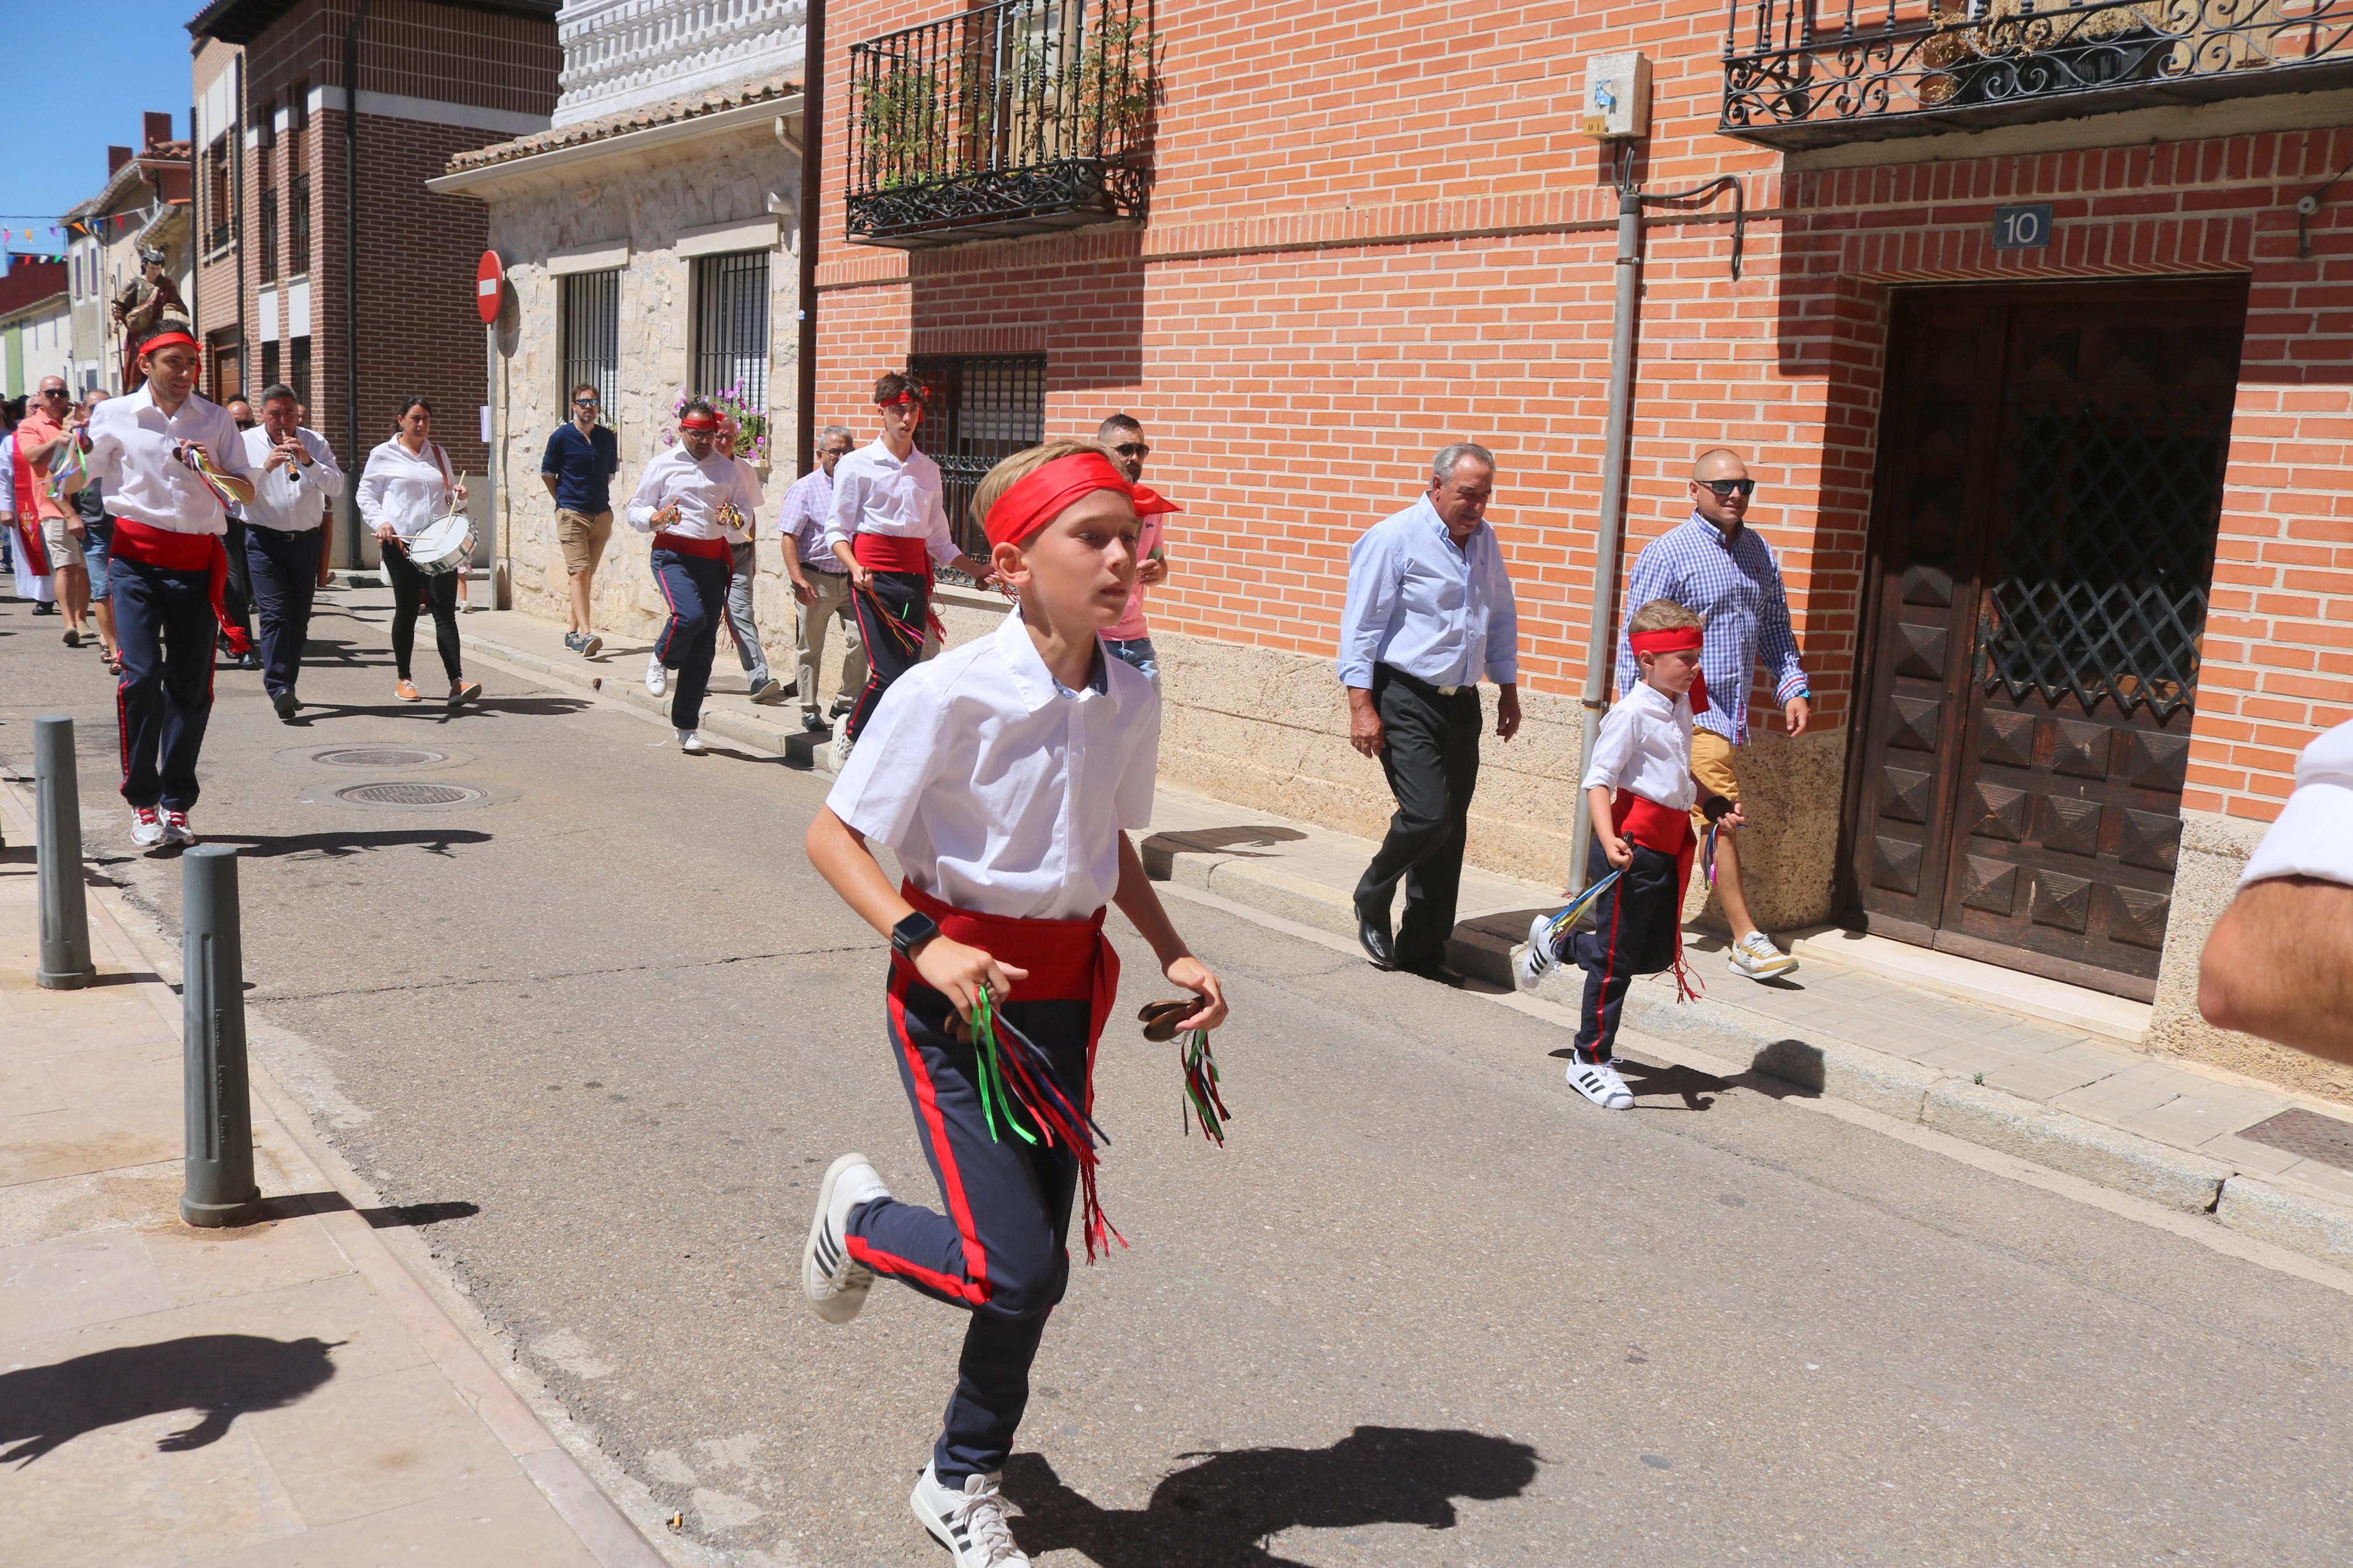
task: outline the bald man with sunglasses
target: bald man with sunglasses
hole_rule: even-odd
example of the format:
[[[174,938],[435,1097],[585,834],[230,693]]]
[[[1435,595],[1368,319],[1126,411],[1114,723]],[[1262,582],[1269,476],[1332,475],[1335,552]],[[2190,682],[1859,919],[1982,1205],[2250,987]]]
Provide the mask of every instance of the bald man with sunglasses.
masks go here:
[[[1759,657],[1767,666],[1790,737],[1804,733],[1810,720],[1810,687],[1800,661],[1778,562],[1770,546],[1746,523],[1755,483],[1738,453],[1718,447],[1699,454],[1689,483],[1690,519],[1644,547],[1631,570],[1627,610],[1660,599],[1668,599],[1698,614],[1705,626],[1702,667],[1711,704],[1695,721],[1691,767],[1704,791],[1738,803],[1736,755],[1747,740],[1748,698]],[[1744,895],[1736,836],[1725,835],[1715,849],[1716,891],[1734,937],[1727,965],[1736,973],[1764,982],[1795,971],[1799,963],[1755,926]],[[1618,687],[1622,696],[1640,684],[1639,668],[1624,630],[1619,638]]]

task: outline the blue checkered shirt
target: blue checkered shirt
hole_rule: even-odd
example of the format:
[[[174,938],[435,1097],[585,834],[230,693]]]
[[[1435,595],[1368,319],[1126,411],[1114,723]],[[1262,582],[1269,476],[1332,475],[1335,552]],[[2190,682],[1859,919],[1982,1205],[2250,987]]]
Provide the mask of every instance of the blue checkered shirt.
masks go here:
[[[1736,745],[1745,742],[1748,697],[1754,670],[1760,656],[1773,679],[1777,701],[1783,702],[1808,690],[1775,553],[1753,527],[1744,527],[1728,546],[1716,527],[1697,514],[1643,548],[1631,571],[1627,599],[1627,618],[1644,603],[1665,597],[1700,615],[1705,630],[1701,666],[1711,704],[1695,721]],[[1617,678],[1620,694],[1631,691],[1641,679],[1627,633],[1620,628]]]

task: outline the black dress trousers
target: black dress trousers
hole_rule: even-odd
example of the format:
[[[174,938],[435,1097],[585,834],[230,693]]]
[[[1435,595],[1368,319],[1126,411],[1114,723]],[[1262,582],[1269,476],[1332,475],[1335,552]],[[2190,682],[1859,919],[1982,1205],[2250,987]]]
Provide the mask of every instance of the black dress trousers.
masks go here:
[[[1396,927],[1394,947],[1398,968],[1419,970],[1440,963],[1455,921],[1468,815],[1477,780],[1483,711],[1476,685],[1461,686],[1451,695],[1386,664],[1375,665],[1371,697],[1386,733],[1383,767],[1398,806],[1386,837],[1355,890],[1359,912],[1387,913],[1400,878],[1406,885],[1405,913]]]

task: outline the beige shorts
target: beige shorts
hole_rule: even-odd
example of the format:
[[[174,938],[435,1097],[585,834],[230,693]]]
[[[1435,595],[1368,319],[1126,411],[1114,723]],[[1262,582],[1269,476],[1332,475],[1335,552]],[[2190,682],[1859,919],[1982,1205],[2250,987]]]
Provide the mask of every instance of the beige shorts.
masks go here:
[[[568,508],[556,510],[556,534],[568,574],[577,575],[592,572],[599,563],[612,531],[614,514],[609,510],[592,516]]]
[[[44,543],[53,567],[62,566],[73,570],[83,569],[83,538],[68,533],[69,517],[45,517],[41,520]]]
[[[1741,797],[1734,766],[1735,749],[1724,737],[1705,728],[1694,728],[1690,770],[1702,787],[1704,798],[1713,793],[1736,804]],[[1704,834],[1708,825],[1696,802],[1692,812],[1695,830]]]

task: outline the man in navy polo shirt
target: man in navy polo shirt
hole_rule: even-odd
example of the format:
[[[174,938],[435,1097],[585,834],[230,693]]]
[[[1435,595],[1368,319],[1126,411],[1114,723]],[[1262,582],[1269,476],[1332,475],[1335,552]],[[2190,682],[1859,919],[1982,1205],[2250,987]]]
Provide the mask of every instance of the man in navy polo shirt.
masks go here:
[[[556,506],[556,531],[568,575],[570,627],[565,638],[565,647],[592,658],[601,650],[601,639],[590,631],[593,575],[608,541],[613,523],[608,484],[619,467],[616,433],[599,425],[600,396],[596,384],[583,383],[571,389],[572,419],[553,432],[543,458],[542,479]]]

